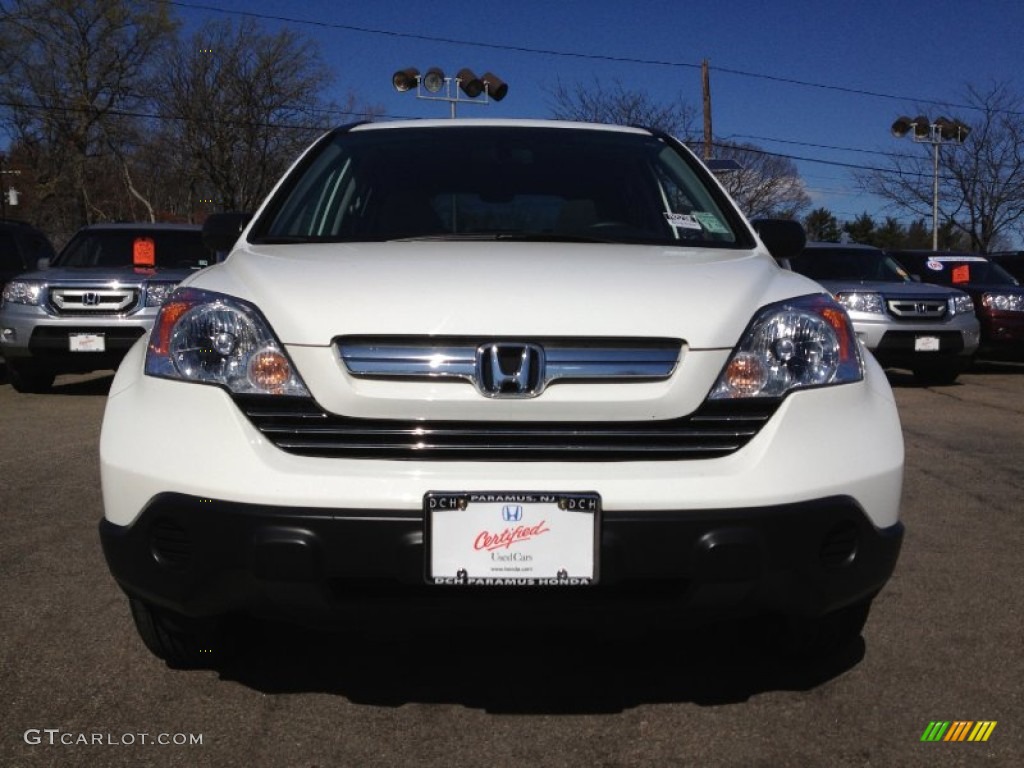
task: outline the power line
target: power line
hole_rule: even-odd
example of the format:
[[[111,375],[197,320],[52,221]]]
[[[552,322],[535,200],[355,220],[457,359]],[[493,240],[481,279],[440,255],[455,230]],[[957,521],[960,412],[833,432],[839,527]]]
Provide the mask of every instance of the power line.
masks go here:
[[[475,41],[359,26],[321,20],[302,19],[279,15],[227,9],[212,5],[174,0],[149,0],[154,2],[190,10],[204,11],[233,16],[242,16],[262,20],[288,23],[450,45],[455,45],[510,52],[609,62],[701,70],[702,64],[696,63],[590,53]],[[770,75],[729,68],[715,67],[714,71],[730,75],[808,88],[845,93],[858,96],[976,111],[984,111],[980,107],[869,90]],[[999,110],[1007,114],[1024,116],[1024,111]]]
[[[211,122],[242,127],[260,127],[285,130],[303,130],[311,132],[322,132],[326,126],[307,126],[295,124],[236,120],[204,115],[201,119],[180,115],[165,114],[118,109],[106,109],[103,114],[119,117],[176,122]],[[716,142],[712,145],[718,148],[834,167],[908,176],[930,177],[930,174],[896,170],[830,160],[825,160],[771,151],[755,147],[744,146],[740,147],[726,143]],[[46,112],[81,113],[90,113],[94,111],[88,107],[66,106],[54,106],[22,102],[0,101],[0,108],[7,108]],[[370,112],[351,111],[336,109],[316,108],[317,112],[364,118],[385,117],[392,119],[413,119],[408,116],[380,115]]]

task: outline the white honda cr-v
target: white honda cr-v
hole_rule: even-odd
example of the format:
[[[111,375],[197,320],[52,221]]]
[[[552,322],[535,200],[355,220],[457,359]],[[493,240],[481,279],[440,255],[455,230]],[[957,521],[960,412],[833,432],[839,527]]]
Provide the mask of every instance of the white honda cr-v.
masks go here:
[[[540,605],[642,604],[681,614],[774,614],[813,652],[858,636],[872,600],[893,572],[904,532],[899,517],[904,447],[894,399],[882,371],[858,344],[845,311],[820,286],[775,264],[803,247],[803,229],[789,221],[748,222],[692,152],[669,136],[645,129],[537,121],[450,121],[348,125],[323,136],[301,157],[251,219],[225,214],[207,221],[207,244],[230,253],[223,262],[195,274],[164,302],[152,332],[131,349],[112,385],[102,431],[103,547],[112,574],[128,597],[137,628],[151,651],[177,665],[210,662],[225,648],[232,617],[241,614],[310,623],[363,621],[355,605],[488,605],[507,599]]]

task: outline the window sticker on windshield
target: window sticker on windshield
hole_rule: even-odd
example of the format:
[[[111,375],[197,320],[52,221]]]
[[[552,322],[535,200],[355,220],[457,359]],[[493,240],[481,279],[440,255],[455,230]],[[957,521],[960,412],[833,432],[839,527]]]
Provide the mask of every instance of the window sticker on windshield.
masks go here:
[[[132,254],[133,265],[137,267],[151,267],[155,266],[155,242],[152,238],[146,237],[136,237],[133,243],[133,256]]]
[[[670,226],[681,229],[701,230],[701,225],[693,215],[665,212],[665,217]]]
[[[716,215],[708,212],[694,212],[693,216],[697,219],[704,229],[713,234],[727,234],[729,230]]]
[[[970,282],[970,267],[966,264],[954,268],[951,273],[951,278],[953,283],[965,283]]]
[[[933,271],[943,271],[944,267],[943,263],[934,259],[929,259],[926,263],[927,268]]]

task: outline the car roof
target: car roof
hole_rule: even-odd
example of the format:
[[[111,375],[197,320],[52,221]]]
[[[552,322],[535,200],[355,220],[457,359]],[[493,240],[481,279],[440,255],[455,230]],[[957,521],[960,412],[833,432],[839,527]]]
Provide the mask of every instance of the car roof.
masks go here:
[[[887,251],[889,254],[897,257],[902,256],[907,256],[921,258],[933,258],[941,260],[960,259],[967,259],[989,261],[988,255],[979,253],[964,251],[935,251],[928,249],[896,249]]]
[[[0,227],[5,228],[20,229],[24,229],[29,231],[40,232],[40,230],[29,222],[17,219],[0,218]]]
[[[384,130],[406,130],[419,128],[442,129],[473,127],[538,128],[570,129],[651,135],[651,131],[640,127],[598,123],[535,119],[455,118],[457,119],[424,119],[359,123],[348,128],[352,132],[358,132]]]

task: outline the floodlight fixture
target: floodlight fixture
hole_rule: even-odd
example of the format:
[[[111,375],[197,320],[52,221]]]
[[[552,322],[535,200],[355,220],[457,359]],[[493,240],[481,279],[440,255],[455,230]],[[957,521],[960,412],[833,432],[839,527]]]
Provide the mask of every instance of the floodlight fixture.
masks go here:
[[[914,135],[918,138],[923,138],[929,136],[931,124],[928,117],[920,115],[914,119],[913,124]]]
[[[912,129],[913,131],[914,123],[910,117],[900,116],[892,125],[891,130],[893,137],[901,138],[907,135]]]
[[[476,76],[474,72],[468,68],[464,68],[458,72],[456,77],[459,87],[468,98],[477,98],[485,89],[484,82]]]
[[[431,67],[421,76],[418,69],[411,67],[395,72],[392,77],[393,88],[400,93],[410,91],[415,87],[417,98],[429,100],[444,101],[450,104],[452,118],[456,117],[456,109],[458,103],[483,104],[504,99],[508,91],[508,84],[490,71],[479,77],[469,68],[460,69],[455,78],[447,77],[439,67]]]
[[[413,67],[408,68],[395,72],[392,79],[392,84],[396,91],[400,92],[406,92],[417,86],[419,81],[419,70]]]
[[[491,99],[495,101],[500,101],[504,99],[508,92],[508,85],[500,78],[491,72],[487,72],[483,75],[482,80]]]
[[[422,79],[422,84],[425,90],[432,94],[437,94],[446,86],[446,78],[442,69],[435,67],[431,67],[425,74]]]

